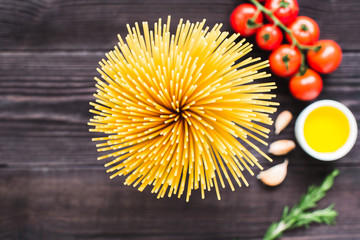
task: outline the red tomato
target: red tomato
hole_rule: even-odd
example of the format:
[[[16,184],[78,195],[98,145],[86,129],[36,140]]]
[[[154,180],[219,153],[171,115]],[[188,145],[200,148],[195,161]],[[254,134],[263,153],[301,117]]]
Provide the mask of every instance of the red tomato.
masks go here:
[[[253,35],[257,30],[259,28],[255,26],[252,27],[248,25],[252,23],[249,20],[254,16],[257,11],[257,9],[254,5],[246,3],[240,5],[236,8],[233,11],[230,17],[230,23],[235,32],[239,33],[243,36],[245,37]],[[263,20],[263,15],[264,14],[260,13],[252,24],[262,24]]]
[[[287,26],[288,25],[292,23],[296,18],[298,14],[299,10],[299,8],[297,0],[267,0],[265,4],[265,7],[270,10],[274,12],[274,14],[281,22]],[[268,17],[269,21],[272,22],[272,20]]]
[[[261,49],[271,51],[279,47],[282,42],[283,38],[283,35],[280,29],[276,26],[272,24],[267,24],[265,25],[264,25],[257,31],[256,36],[256,40],[257,44]]]
[[[319,31],[320,31],[317,23],[312,19],[308,17],[304,16],[300,16],[295,19],[295,20],[289,27],[293,35],[300,44],[307,45],[312,45],[316,43],[318,41],[319,37]],[[292,41],[290,35],[286,34],[286,38],[291,45]]]
[[[307,101],[312,100],[318,97],[321,92],[323,87],[323,83],[321,78],[319,74],[314,71],[310,69],[307,69],[304,75],[300,76],[295,76],[291,79],[289,83],[289,87],[290,91],[294,97],[300,100]]]
[[[309,50],[307,54],[307,60],[310,67],[316,71],[323,74],[327,74],[332,72],[336,70],[340,64],[342,59],[342,51],[340,47],[335,41],[331,40],[320,40],[314,45],[318,47],[313,50]]]
[[[270,63],[270,67],[273,73],[281,77],[289,77],[295,74],[298,70],[300,66],[301,62],[301,54],[299,50],[295,47],[292,46],[288,44],[283,44],[285,45],[282,45],[274,51],[272,52],[269,58]]]

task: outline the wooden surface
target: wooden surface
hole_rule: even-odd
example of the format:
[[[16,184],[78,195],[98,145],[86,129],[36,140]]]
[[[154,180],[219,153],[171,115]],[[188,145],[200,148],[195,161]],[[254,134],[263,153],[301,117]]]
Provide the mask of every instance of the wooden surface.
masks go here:
[[[204,239],[260,239],[271,222],[278,219],[284,205],[293,205],[306,190],[309,184],[318,183],[335,167],[342,171],[334,186],[320,205],[324,207],[333,202],[339,212],[336,226],[313,225],[310,229],[298,229],[287,232],[282,239],[360,239],[360,140],[346,157],[336,162],[323,163],[310,158],[299,147],[289,155],[290,162],[288,177],[281,186],[271,189],[260,184],[255,177],[247,176],[251,186],[233,191],[228,188],[222,190],[222,201],[217,201],[214,191],[207,193],[206,200],[201,200],[199,192],[194,192],[190,203],[175,198],[158,200],[148,191],[141,193],[132,187],[124,186],[122,177],[110,181],[102,163],[95,160],[98,155],[86,123],[90,117],[88,103],[93,97],[97,63],[117,42],[116,33],[126,34],[125,24],[145,20],[152,23],[158,18],[171,14],[173,18],[173,29],[180,17],[194,21],[206,18],[209,27],[220,21],[224,23],[223,30],[231,31],[228,20],[230,13],[242,1],[228,0],[134,0],[0,0],[0,239],[47,239],[142,239],[153,240]],[[356,0],[300,0],[300,14],[312,17],[320,24],[322,38],[330,38],[339,42],[344,51],[342,66],[334,73],[324,77],[324,90],[319,99],[335,99],[347,105],[355,115],[358,123],[360,119],[360,13],[360,2]],[[277,84],[277,99],[281,104],[278,110],[289,109],[296,115],[308,104],[292,99],[287,89],[287,81],[273,77]],[[293,121],[283,134],[275,137],[271,132],[270,141],[282,138],[294,139]],[[252,55],[267,58],[266,54],[255,49]],[[260,158],[261,163],[266,167],[273,165]],[[281,157],[274,160],[280,162],[285,158]]]

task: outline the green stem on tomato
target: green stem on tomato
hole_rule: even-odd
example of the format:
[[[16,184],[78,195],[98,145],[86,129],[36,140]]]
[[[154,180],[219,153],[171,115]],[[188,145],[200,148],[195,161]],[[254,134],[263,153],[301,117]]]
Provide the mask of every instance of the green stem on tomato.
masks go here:
[[[257,10],[257,11],[253,18],[250,19],[254,21],[260,12],[262,12],[265,14],[273,21],[274,25],[280,27],[283,31],[289,35],[292,41],[292,45],[297,47],[299,50],[301,54],[301,64],[299,69],[299,73],[300,75],[304,75],[307,69],[304,52],[312,49],[316,51],[318,51],[318,47],[316,46],[306,46],[299,43],[289,28],[284,25],[274,14],[274,10],[270,10],[266,8],[260,3],[256,0],[249,0],[256,6]],[[287,63],[285,62],[286,67]]]
[[[255,22],[256,19],[262,11],[258,9],[257,10],[252,18]]]
[[[300,51],[301,55],[301,66],[300,64],[299,72],[298,72],[300,76],[304,75],[307,69],[307,67],[305,59],[306,58],[304,52],[302,51]]]
[[[294,45],[300,50],[308,50],[316,48],[313,46],[306,46],[299,43],[294,36],[289,28],[288,28],[274,15],[273,11],[270,10],[266,8],[256,0],[250,0],[257,8],[259,10],[269,16],[276,26],[278,26],[285,32],[289,35],[292,41],[293,45]]]
[[[258,9],[257,10],[252,18],[248,19],[247,22],[247,27],[252,28],[257,28],[262,26],[264,24],[260,23],[262,24],[257,24],[256,21],[257,18],[262,11]]]

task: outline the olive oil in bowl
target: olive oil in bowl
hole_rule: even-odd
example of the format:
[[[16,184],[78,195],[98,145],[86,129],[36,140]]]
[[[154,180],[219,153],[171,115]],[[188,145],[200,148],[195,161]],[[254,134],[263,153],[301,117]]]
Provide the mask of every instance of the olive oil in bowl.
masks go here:
[[[295,134],[300,146],[311,156],[320,160],[329,161],[339,159],[349,152],[355,143],[357,135],[357,126],[355,118],[349,109],[341,103],[331,100],[322,100],[314,103],[305,108],[296,121]]]

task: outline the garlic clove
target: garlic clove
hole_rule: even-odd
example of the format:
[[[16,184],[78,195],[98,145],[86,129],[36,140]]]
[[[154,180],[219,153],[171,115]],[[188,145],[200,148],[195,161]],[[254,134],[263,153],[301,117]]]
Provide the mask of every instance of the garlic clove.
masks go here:
[[[295,147],[296,146],[294,141],[290,140],[280,140],[273,142],[269,147],[269,153],[274,154],[272,155],[279,156],[284,155],[288,153],[294,149]]]
[[[287,174],[287,172],[288,160],[286,159],[283,163],[279,164],[259,173],[257,177],[260,180],[265,184],[269,186],[276,186],[282,183],[284,180]]]
[[[281,112],[278,116],[275,122],[275,134],[278,135],[281,131],[285,129],[291,121],[293,117],[292,113],[286,110],[282,112]]]

